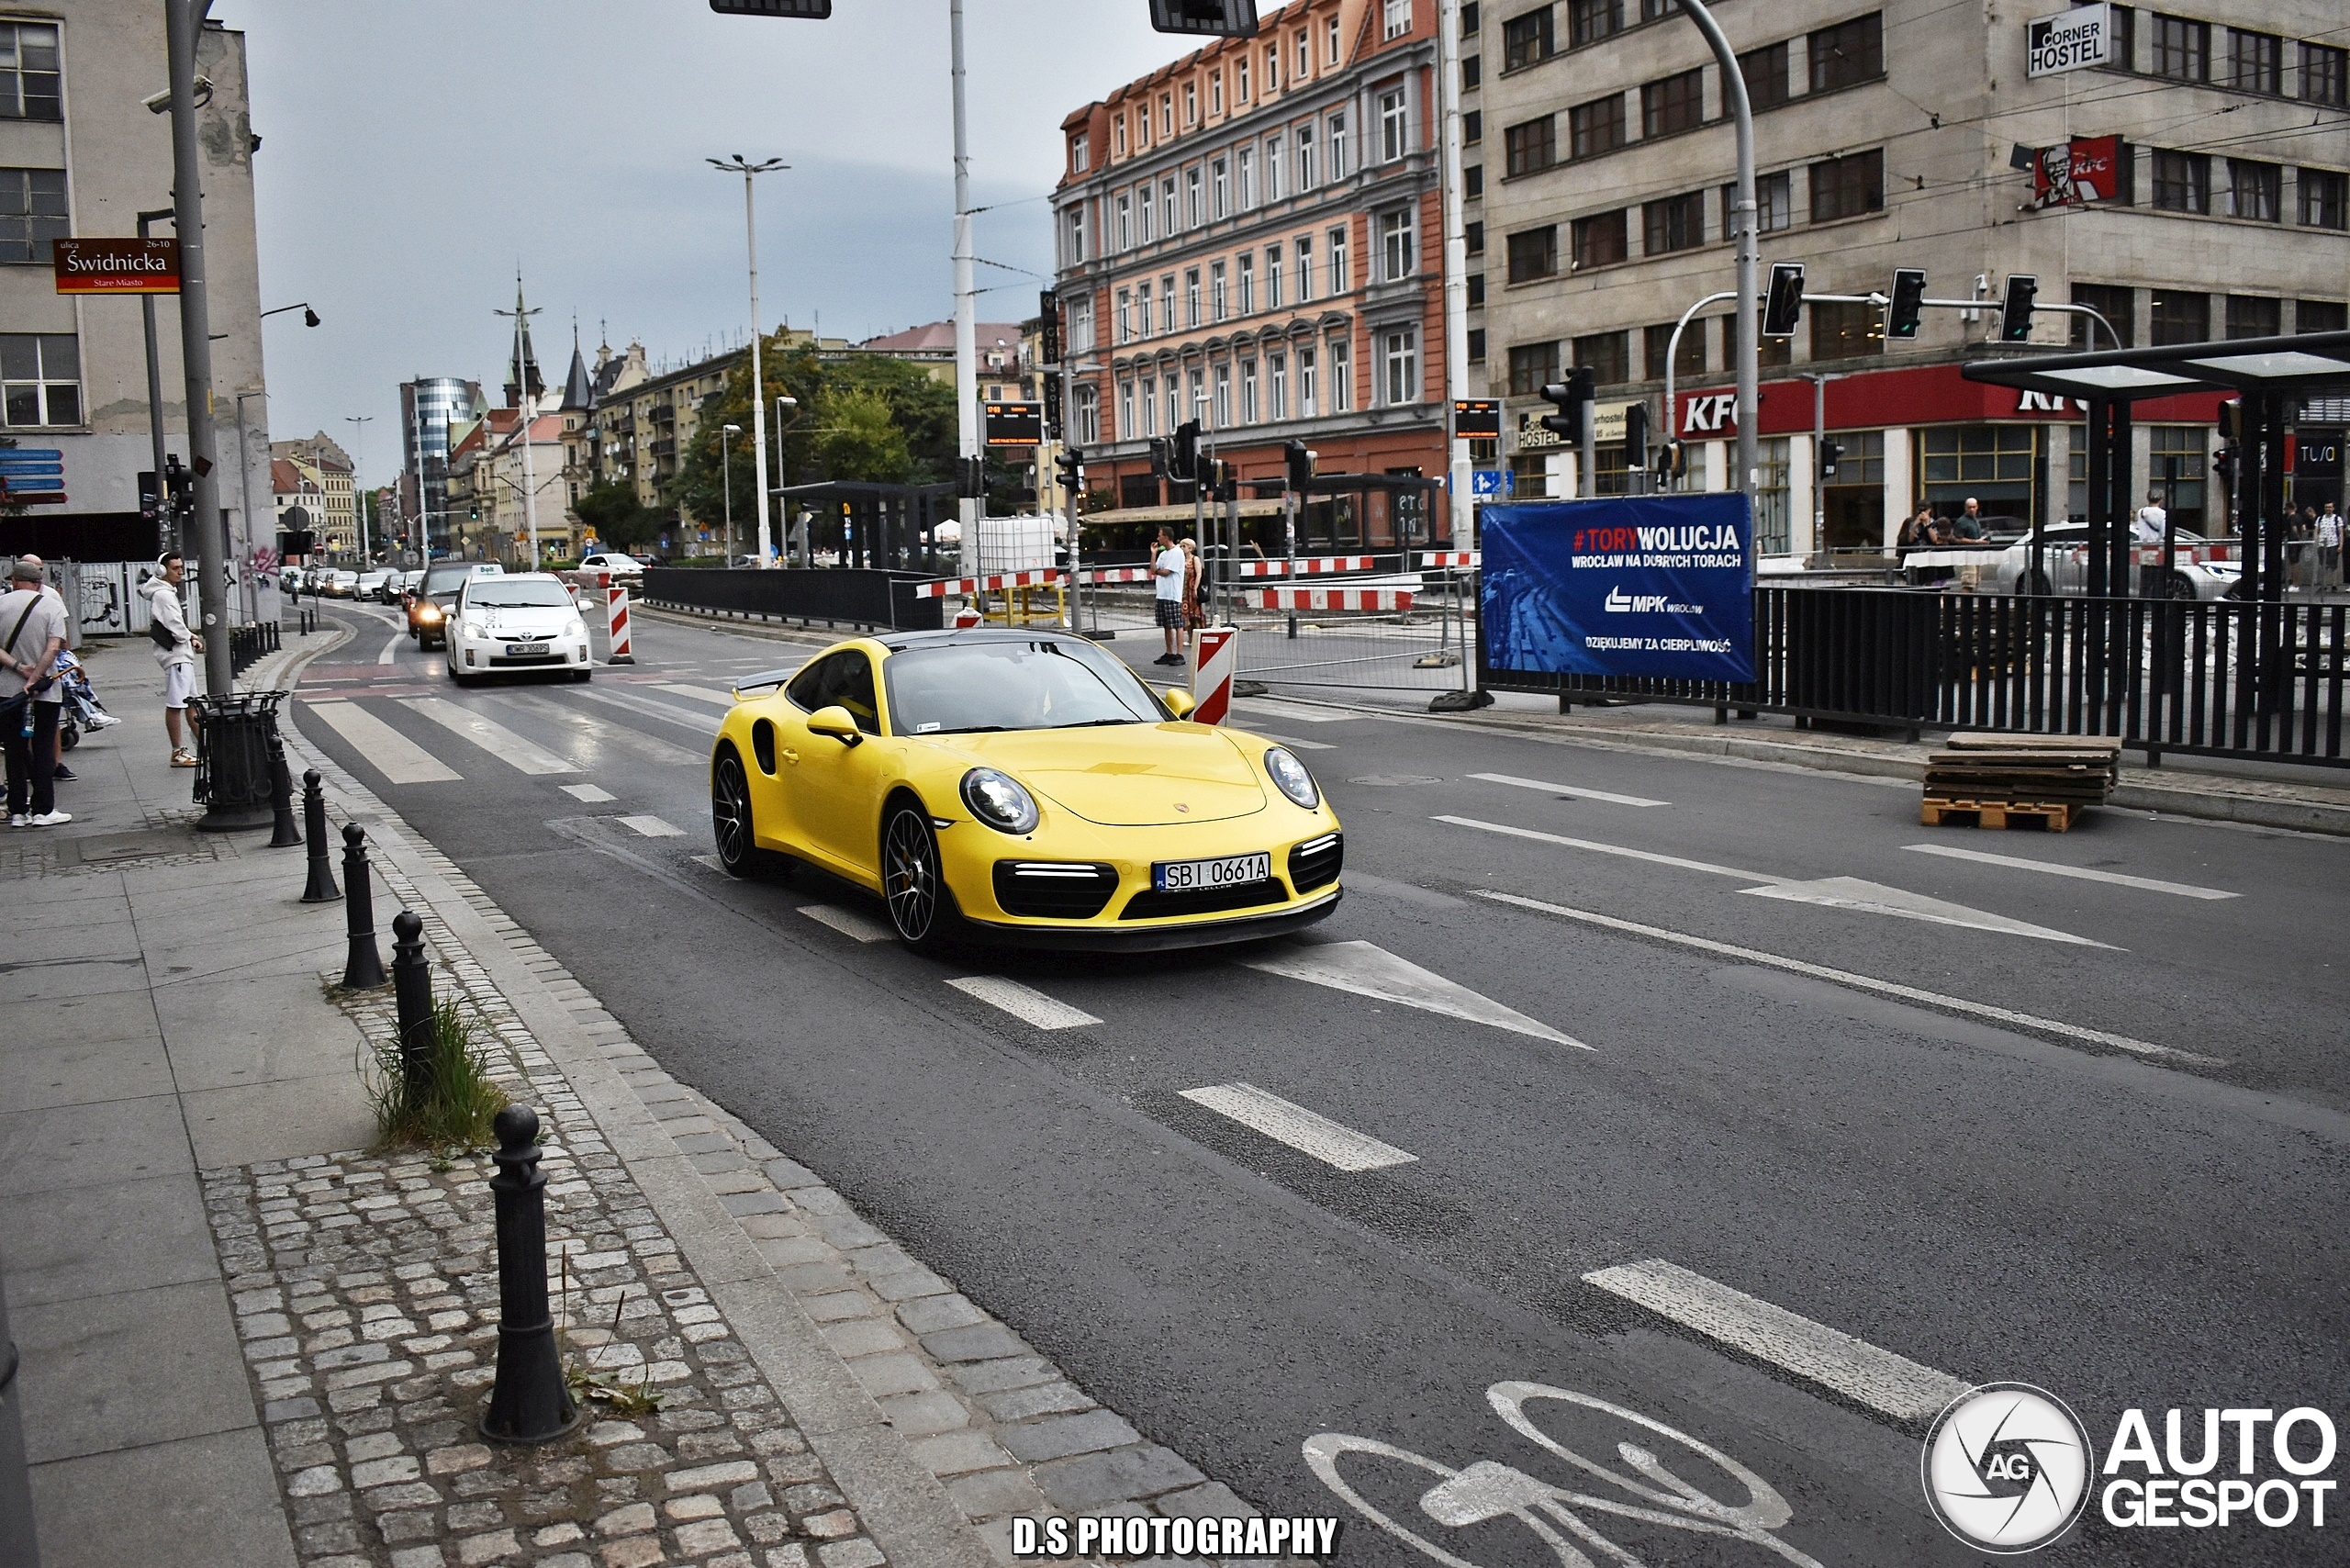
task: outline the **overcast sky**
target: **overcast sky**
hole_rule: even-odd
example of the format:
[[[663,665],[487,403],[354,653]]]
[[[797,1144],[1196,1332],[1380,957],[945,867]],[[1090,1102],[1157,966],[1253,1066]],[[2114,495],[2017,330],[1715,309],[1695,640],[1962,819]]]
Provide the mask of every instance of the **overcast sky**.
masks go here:
[[[251,64],[263,308],[308,299],[323,323],[307,330],[295,313],[264,323],[272,434],[281,440],[323,429],[351,447],[350,416],[372,415],[359,455],[365,483],[388,483],[399,458],[397,383],[418,374],[476,377],[496,399],[511,329],[490,312],[512,305],[517,263],[534,308],[533,340],[551,382],[567,366],[574,317],[591,362],[599,331],[677,363],[738,340],[747,324],[741,180],[708,168],[706,156],[785,157],[791,170],[759,177],[762,315],[854,340],[951,316],[952,156],[948,0],[840,0],[825,23],[715,16],[701,0],[407,0],[363,5],[307,0],[215,0],[214,16],[246,33]],[[1182,42],[1150,31],[1145,0],[967,0],[972,168],[979,256],[1037,273],[1050,272],[1049,192],[1062,166],[1058,124],[1072,109],[1183,51]],[[981,319],[1032,316],[1040,278],[982,265]]]

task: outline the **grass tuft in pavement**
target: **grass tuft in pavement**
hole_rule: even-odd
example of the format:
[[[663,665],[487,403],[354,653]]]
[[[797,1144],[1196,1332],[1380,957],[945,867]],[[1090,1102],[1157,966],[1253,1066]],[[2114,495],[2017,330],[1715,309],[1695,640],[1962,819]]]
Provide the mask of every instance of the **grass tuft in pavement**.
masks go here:
[[[488,1056],[476,1036],[474,1024],[456,1001],[443,999],[434,1003],[431,1049],[422,1072],[410,1072],[396,1030],[373,1041],[373,1062],[363,1064],[360,1075],[378,1127],[378,1150],[410,1144],[432,1150],[487,1148],[493,1143],[492,1118],[509,1103],[509,1095],[493,1081]]]

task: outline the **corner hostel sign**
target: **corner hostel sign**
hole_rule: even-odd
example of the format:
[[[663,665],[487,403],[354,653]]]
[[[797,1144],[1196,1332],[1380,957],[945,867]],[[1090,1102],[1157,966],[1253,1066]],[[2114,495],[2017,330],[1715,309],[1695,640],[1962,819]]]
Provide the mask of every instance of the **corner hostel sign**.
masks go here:
[[[55,290],[59,294],[176,294],[180,292],[179,248],[176,239],[60,239],[53,241]]]
[[[1542,426],[1541,418],[1551,411],[1547,406],[1519,412],[1516,435],[1516,451],[1525,452],[1568,447],[1562,437]],[[1638,399],[1593,403],[1593,428],[1595,443],[1602,445],[1622,443],[1627,439],[1626,410]]]

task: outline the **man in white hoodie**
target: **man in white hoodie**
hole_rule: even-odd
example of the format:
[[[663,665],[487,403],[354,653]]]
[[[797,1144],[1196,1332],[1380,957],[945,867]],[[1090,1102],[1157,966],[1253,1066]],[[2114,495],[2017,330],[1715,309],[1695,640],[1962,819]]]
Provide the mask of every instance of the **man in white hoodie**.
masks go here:
[[[185,710],[194,694],[196,655],[203,651],[203,641],[186,623],[180,593],[185,572],[184,558],[176,552],[165,554],[159,562],[160,574],[146,584],[151,623],[170,634],[169,645],[158,635],[155,657],[164,675],[163,697],[166,725],[173,749],[171,766],[192,768],[197,765],[196,756],[184,742]]]

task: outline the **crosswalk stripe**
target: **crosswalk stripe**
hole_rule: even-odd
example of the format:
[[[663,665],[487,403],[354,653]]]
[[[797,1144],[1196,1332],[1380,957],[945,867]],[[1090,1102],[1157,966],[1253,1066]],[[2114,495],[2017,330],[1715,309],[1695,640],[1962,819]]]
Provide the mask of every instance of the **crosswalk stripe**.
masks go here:
[[[390,783],[397,785],[461,780],[462,776],[370,711],[354,703],[339,699],[326,701],[309,700],[303,704],[308,712],[323,721],[359,753],[361,758]]]
[[[1304,722],[1319,723],[1346,722],[1362,716],[1353,712],[1328,711],[1307,705],[1288,703],[1277,700],[1237,699],[1230,704],[1233,708],[1254,713],[1260,713]]]
[[[584,689],[572,693],[576,697],[627,710],[645,716],[656,718],[690,729],[706,738],[714,732],[713,717],[706,712],[682,708],[671,703],[611,690],[589,690]]]
[[[683,831],[655,815],[622,815],[615,820],[642,836],[652,837],[683,836]]]
[[[734,697],[731,691],[681,683],[650,683],[650,689],[672,693],[726,707],[734,706]]]
[[[2236,892],[2092,868],[2056,864],[1943,845],[1916,844],[1902,846],[1908,851],[2109,884],[2208,901],[2221,901],[2242,896]]]
[[[571,784],[560,786],[563,791],[584,802],[592,803],[609,802],[616,799],[613,794],[594,784]]]
[[[871,943],[890,940],[894,935],[890,928],[855,911],[836,906],[820,905],[799,906],[799,913],[860,943]]]
[[[1496,773],[1480,772],[1468,775],[1472,779],[1529,790],[1635,807],[1652,808],[1671,805],[1670,801]]]
[[[404,699],[401,705],[437,723],[527,775],[539,776],[579,771],[572,763],[535,745],[500,723],[471,710],[438,698]]]
[[[998,976],[982,975],[948,979],[947,984],[1041,1029],[1055,1030],[1100,1024],[1102,1020],[1014,980]]]
[[[1344,1171],[1356,1172],[1416,1162],[1418,1158],[1241,1081],[1181,1091],[1182,1097]]]
[[[1920,1422],[1929,1419],[1970,1386],[1960,1380],[1662,1260],[1650,1260],[1596,1270],[1582,1277],[1590,1284],[1901,1421]]]

